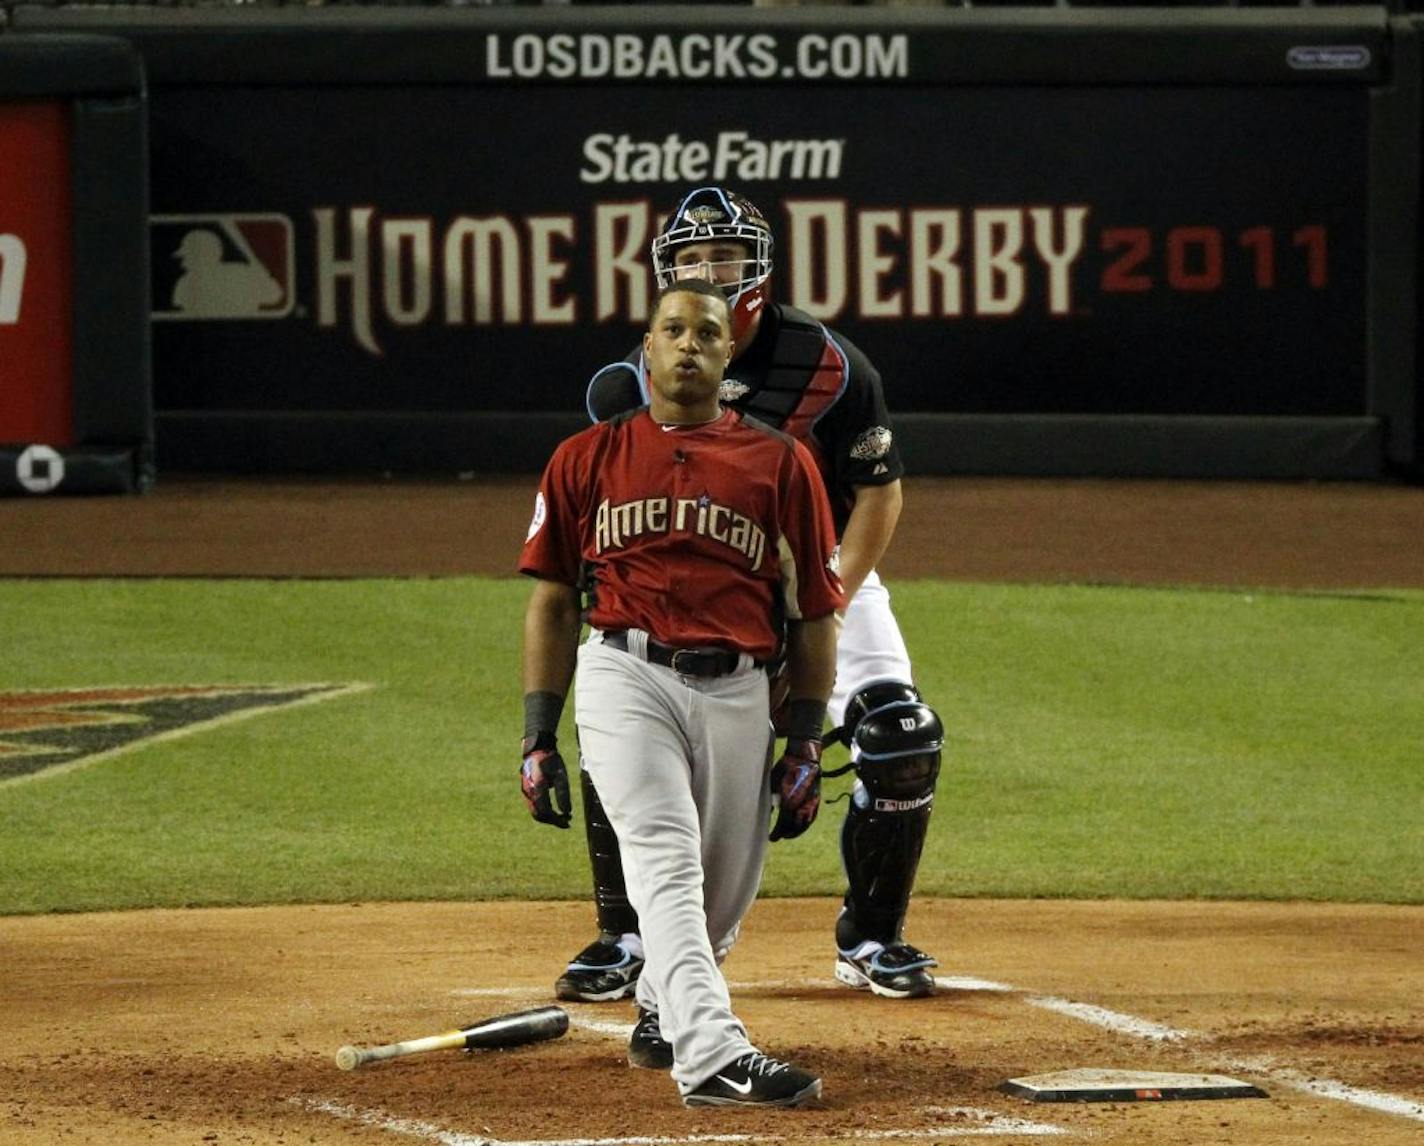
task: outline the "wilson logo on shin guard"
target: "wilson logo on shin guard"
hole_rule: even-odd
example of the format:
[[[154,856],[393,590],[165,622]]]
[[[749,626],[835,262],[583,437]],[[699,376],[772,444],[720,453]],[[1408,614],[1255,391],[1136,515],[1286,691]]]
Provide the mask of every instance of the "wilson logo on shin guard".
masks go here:
[[[934,796],[933,791],[917,798],[900,800],[896,799],[876,798],[873,802],[873,810],[887,812],[903,812],[912,811],[932,803]]]

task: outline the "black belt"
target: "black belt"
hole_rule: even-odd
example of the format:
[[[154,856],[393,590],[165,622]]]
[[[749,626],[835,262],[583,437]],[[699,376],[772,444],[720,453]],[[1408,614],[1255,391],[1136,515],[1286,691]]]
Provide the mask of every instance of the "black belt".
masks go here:
[[[741,654],[717,648],[673,648],[649,637],[646,641],[646,658],[648,662],[668,667],[684,676],[713,677],[727,675],[737,670],[741,664]],[[631,652],[627,631],[604,631],[601,643],[625,652]]]

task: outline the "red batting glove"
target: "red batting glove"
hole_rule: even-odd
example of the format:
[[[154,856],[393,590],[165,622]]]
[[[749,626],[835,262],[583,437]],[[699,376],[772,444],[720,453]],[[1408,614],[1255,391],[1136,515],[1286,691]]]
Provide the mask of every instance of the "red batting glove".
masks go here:
[[[535,821],[565,829],[569,828],[571,819],[571,799],[567,770],[552,736],[525,737],[522,744],[523,759],[520,770],[521,793]]]
[[[787,741],[785,750],[771,771],[770,782],[773,794],[779,798],[778,813],[770,835],[771,842],[794,838],[805,832],[815,820],[819,809],[821,777],[821,744],[819,740],[793,739]]]

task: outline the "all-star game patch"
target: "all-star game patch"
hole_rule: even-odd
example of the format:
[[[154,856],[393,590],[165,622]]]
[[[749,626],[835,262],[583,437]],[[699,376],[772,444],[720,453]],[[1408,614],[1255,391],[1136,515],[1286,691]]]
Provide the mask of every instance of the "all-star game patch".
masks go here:
[[[371,687],[360,683],[311,683],[291,685],[151,686],[48,690],[0,691],[0,784],[69,770],[141,746],[288,707],[331,699]]]

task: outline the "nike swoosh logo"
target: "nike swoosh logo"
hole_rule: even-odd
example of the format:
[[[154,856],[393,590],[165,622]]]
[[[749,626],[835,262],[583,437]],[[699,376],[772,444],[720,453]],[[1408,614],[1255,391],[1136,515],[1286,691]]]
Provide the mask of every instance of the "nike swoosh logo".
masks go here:
[[[741,1083],[738,1083],[721,1075],[717,1075],[716,1078],[727,1086],[731,1090],[741,1095],[745,1095],[749,1093],[752,1087],[752,1081],[748,1079]]]

